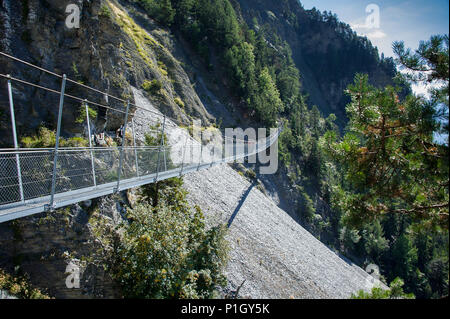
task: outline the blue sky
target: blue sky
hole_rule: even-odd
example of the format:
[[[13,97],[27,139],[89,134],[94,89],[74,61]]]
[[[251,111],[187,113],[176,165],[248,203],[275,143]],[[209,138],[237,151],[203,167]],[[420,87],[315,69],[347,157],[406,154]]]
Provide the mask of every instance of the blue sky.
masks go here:
[[[428,40],[432,34],[449,34],[449,0],[430,0],[426,1],[414,0],[373,0],[369,1],[355,0],[299,0],[305,9],[310,9],[314,7],[321,11],[330,11],[336,14],[340,20],[351,25],[354,31],[369,38],[374,46],[378,47],[380,54],[383,53],[387,56],[393,56],[392,45],[393,41],[405,41],[405,46],[413,49],[417,48],[421,40]],[[379,11],[379,27],[366,28],[366,18],[372,11],[366,12],[366,7],[371,4],[378,5]],[[413,84],[412,89],[417,94],[423,94],[427,97],[428,86],[423,84]],[[447,134],[441,135],[435,134],[435,138],[438,142],[447,143]]]
[[[420,40],[428,40],[432,34],[448,34],[449,26],[449,0],[430,0],[426,1],[414,0],[373,0],[369,1],[353,0],[299,0],[306,10],[315,7],[321,11],[331,11],[337,14],[340,20],[351,25],[358,34],[365,35],[371,40],[372,44],[387,56],[392,56],[392,42],[398,40],[403,40],[406,46],[415,49],[417,48]],[[380,23],[379,28],[368,29],[364,27],[367,15],[365,7],[370,4],[376,4],[380,10]]]

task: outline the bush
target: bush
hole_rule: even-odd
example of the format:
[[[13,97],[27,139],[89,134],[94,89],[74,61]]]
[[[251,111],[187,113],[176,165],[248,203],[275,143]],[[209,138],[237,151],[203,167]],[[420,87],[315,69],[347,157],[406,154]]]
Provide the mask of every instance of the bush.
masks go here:
[[[111,12],[109,8],[106,4],[103,4],[100,9],[98,15],[102,17],[111,18]]]
[[[48,128],[44,127],[40,127],[38,130],[38,135],[36,136],[37,135],[30,137],[23,137],[21,140],[23,147],[28,148],[46,148],[53,147],[55,146],[56,140],[55,132],[48,129]]]
[[[73,138],[65,139],[61,139],[60,142],[60,146],[63,147],[87,147],[89,146],[89,142],[85,138],[79,137],[71,137]]]
[[[174,100],[174,101],[180,108],[184,108],[185,105],[183,101],[178,97],[177,96]]]
[[[355,295],[350,296],[353,299],[415,299],[414,294],[408,294],[404,293],[403,288],[402,288],[404,284],[403,280],[397,277],[392,281],[390,285],[390,289],[387,290],[377,287],[372,288],[371,293],[368,293],[362,290],[361,290]]]
[[[0,290],[4,290],[16,297],[24,299],[50,299],[50,297],[39,290],[32,287],[29,283],[25,278],[15,278],[6,273],[0,269]]]
[[[87,119],[86,118],[86,110],[85,105],[82,104],[79,109],[79,114],[75,121],[76,123],[80,124],[84,123]],[[88,112],[90,120],[93,120],[97,118],[97,111],[88,106]]]
[[[146,186],[146,194],[150,197],[154,197],[156,192],[160,198],[156,207],[144,202],[136,205],[133,209],[129,209],[127,215],[131,222],[125,226],[122,238],[117,245],[113,255],[110,270],[112,276],[121,286],[124,297],[129,298],[209,298],[214,297],[217,286],[226,284],[226,280],[221,272],[226,262],[227,250],[227,244],[224,238],[225,234],[225,226],[214,227],[208,230],[205,226],[203,214],[198,207],[191,209],[185,199],[186,193],[181,187],[182,179],[174,179]]]
[[[55,131],[50,130],[45,127],[40,127],[38,131],[38,135],[33,136],[24,137],[20,140],[24,148],[51,148],[55,147],[56,141],[56,136]],[[88,147],[88,140],[81,137],[73,137],[68,139],[60,138],[60,142],[59,147]]]
[[[156,94],[161,90],[162,86],[162,85],[161,81],[155,79],[151,81],[145,80],[143,84],[142,83],[142,88],[146,91],[152,94]]]

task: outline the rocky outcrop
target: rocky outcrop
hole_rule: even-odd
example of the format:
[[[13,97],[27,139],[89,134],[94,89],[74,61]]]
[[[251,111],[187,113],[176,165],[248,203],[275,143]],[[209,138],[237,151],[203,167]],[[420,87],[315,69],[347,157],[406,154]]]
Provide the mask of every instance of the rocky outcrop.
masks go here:
[[[60,298],[115,298],[120,297],[120,292],[104,269],[100,259],[105,248],[99,238],[99,225],[105,225],[112,228],[123,220],[125,198],[119,198],[112,196],[96,199],[94,204],[90,201],[57,210],[55,213],[44,213],[5,223],[0,224],[0,267],[11,274],[26,275],[33,286],[38,287],[51,297]],[[79,287],[67,285],[66,281],[75,282],[67,278],[74,273],[74,269],[79,269]]]
[[[67,15],[66,6],[74,1],[60,0],[51,2],[40,0],[16,1],[0,0],[0,17],[2,33],[0,40],[0,51],[4,52],[59,74],[65,74],[73,80],[134,103],[130,85],[140,88],[145,81],[158,80],[162,87],[159,92],[146,94],[164,113],[187,124],[191,117],[200,118],[206,126],[214,119],[204,107],[180,61],[171,54],[180,51],[171,33],[157,25],[132,2],[111,0],[79,1],[80,15],[80,28],[67,28],[65,21]],[[56,126],[59,95],[13,82],[13,92],[19,138],[28,135],[34,134],[37,127],[43,124],[53,130]],[[61,86],[61,79],[0,56],[0,73],[8,74],[51,89],[59,90]],[[63,135],[67,137],[83,133],[85,124],[74,122],[80,113],[80,102],[66,97],[64,104],[62,123]],[[67,83],[66,93],[116,108],[124,110],[124,103],[104,96],[71,83]],[[100,108],[92,126],[99,132],[117,129],[123,122],[123,115]],[[8,148],[12,145],[11,125],[7,117],[2,118],[0,125],[0,144]],[[9,114],[7,90],[0,89],[0,100],[6,102],[0,104],[0,114]],[[132,107],[130,118],[135,111]]]

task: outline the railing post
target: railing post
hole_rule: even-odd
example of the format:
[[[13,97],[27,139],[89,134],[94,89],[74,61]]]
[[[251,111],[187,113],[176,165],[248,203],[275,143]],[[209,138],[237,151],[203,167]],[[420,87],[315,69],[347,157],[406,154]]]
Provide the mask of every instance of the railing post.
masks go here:
[[[200,156],[198,165],[197,170],[199,170],[202,160],[203,146],[202,139],[200,136]]]
[[[127,101],[127,105],[125,115],[123,130],[122,137],[122,144],[120,148],[120,151],[119,164],[117,176],[118,175],[116,190],[115,188],[114,193],[120,192],[119,191],[120,181],[122,168],[123,160],[123,149],[125,144],[126,138],[126,130],[128,118],[129,106],[130,105],[129,101]]]
[[[135,160],[136,172],[137,177],[139,177],[139,172],[138,159],[136,145],[135,128],[134,122],[134,118],[132,118],[132,127],[133,143],[135,156]]]
[[[184,166],[185,150],[186,152],[188,138],[186,136],[185,144],[183,149],[183,153],[182,162],[180,173],[180,178],[182,175]]]
[[[163,130],[162,137],[163,153],[164,166],[164,170],[167,171],[166,153],[166,148],[164,134],[165,118],[165,114],[164,116]]]
[[[238,141],[237,136],[234,136],[233,140],[234,148],[234,154],[235,154],[234,158],[234,162],[237,162],[237,158],[238,154],[237,155],[238,148],[238,144],[237,146]]]
[[[63,110],[64,96],[66,81],[66,75],[64,74],[62,79],[62,83],[60,95],[59,107],[58,114],[57,131],[56,136],[54,153],[53,170],[52,178],[51,193],[50,201],[49,205],[48,210],[54,210],[55,207],[54,202],[54,197],[56,186],[57,163],[58,155],[59,142],[61,130],[62,110]]]
[[[87,124],[88,134],[89,144],[91,160],[92,173],[93,177],[94,186],[97,186],[96,179],[95,170],[93,153],[92,146],[91,130],[90,125],[89,109],[88,106],[86,98],[84,101],[85,107]]]
[[[255,147],[256,155],[257,157],[259,152],[258,151],[259,140],[259,136],[257,136],[255,140]]]
[[[158,150],[157,163],[157,170],[155,180],[156,183],[158,180],[160,164],[160,153],[162,146],[163,148],[164,142],[164,136],[165,128],[166,116],[164,113],[163,122],[161,137],[160,146]],[[164,161],[165,159],[165,154],[164,156]],[[164,146],[164,148],[166,147]],[[165,153],[165,150],[164,151]]]
[[[8,78],[8,91],[10,108],[11,118],[12,128],[14,143],[14,147],[16,150],[16,155],[15,153],[16,160],[16,164],[17,174],[19,185],[19,189],[21,202],[24,202],[24,195],[22,179],[21,172],[20,160],[19,155],[17,152],[19,147],[18,146],[16,127],[15,120],[15,115],[14,108],[12,91],[12,87],[9,73],[7,76]]]

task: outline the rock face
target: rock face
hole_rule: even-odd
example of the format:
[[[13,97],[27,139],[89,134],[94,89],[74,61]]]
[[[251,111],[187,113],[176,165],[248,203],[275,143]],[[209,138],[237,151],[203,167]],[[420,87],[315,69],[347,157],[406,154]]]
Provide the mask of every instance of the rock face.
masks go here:
[[[68,15],[65,11],[67,5],[75,2],[66,0],[49,1],[37,0],[20,1],[0,0],[0,51],[4,52],[61,75],[65,74],[74,81],[90,86],[135,104],[130,86],[141,87],[144,82],[153,80],[161,82],[161,90],[156,94],[145,94],[166,114],[187,124],[191,116],[201,119],[207,126],[213,118],[208,112],[194,89],[189,77],[174,54],[181,50],[170,33],[156,24],[131,1],[101,0],[76,2],[80,9],[80,28],[67,28],[65,21]],[[19,141],[22,136],[34,134],[37,127],[43,124],[52,129],[56,129],[59,95],[13,82],[13,93]],[[25,65],[0,56],[0,74],[7,74],[55,90],[61,90],[61,79]],[[80,102],[66,97],[64,104],[62,123],[62,133],[66,138],[84,132],[85,123],[77,124],[75,121],[80,113]],[[3,83],[0,92],[0,115],[0,146],[11,147],[12,139],[7,90]],[[124,103],[67,82],[66,93],[111,107],[124,110]],[[108,130],[115,131],[123,122],[123,115],[100,108],[92,126],[99,132]],[[184,106],[178,104],[174,101],[182,101]],[[135,113],[132,107],[130,117]]]
[[[100,223],[112,226],[117,225],[123,218],[124,211],[123,200],[110,196],[95,200],[96,211],[91,210],[85,202],[58,210],[54,213],[44,213],[5,223],[0,224],[0,267],[12,274],[26,274],[29,278],[30,283],[39,288],[50,296],[58,298],[117,298],[121,296],[116,286],[109,276],[95,259],[104,248],[98,238],[97,227]],[[70,274],[74,274],[74,268],[79,269],[79,287],[68,286],[66,282]],[[69,282],[76,283],[69,278]]]
[[[337,123],[343,127],[346,122],[345,106],[349,101],[349,97],[343,93],[347,85],[353,81],[355,73],[367,73],[373,85],[382,86],[393,84],[392,78],[395,74],[395,67],[391,60],[380,61],[376,49],[368,49],[372,46],[369,41],[354,36],[351,29],[338,24],[328,17],[321,17],[315,13],[305,10],[299,0],[274,1],[270,0],[238,0],[239,5],[243,16],[248,25],[254,27],[256,20],[258,26],[268,25],[282,40],[288,43],[292,51],[292,57],[301,75],[303,88],[309,97],[308,105],[317,105],[322,113],[326,116],[333,112],[337,117]],[[268,41],[276,41],[270,37]],[[359,61],[364,58],[364,62]]]
[[[239,295],[254,298],[346,298],[361,289],[367,290],[372,287],[371,278],[366,272],[350,261],[343,259],[323,244],[298,224],[285,212],[276,206],[274,202],[259,191],[255,184],[252,184],[227,165],[223,165],[184,176],[185,186],[189,193],[188,197],[192,204],[199,205],[205,213],[210,224],[224,223],[229,225],[228,238],[231,244],[230,258],[226,271],[229,282],[227,289],[234,291],[245,280]]]

